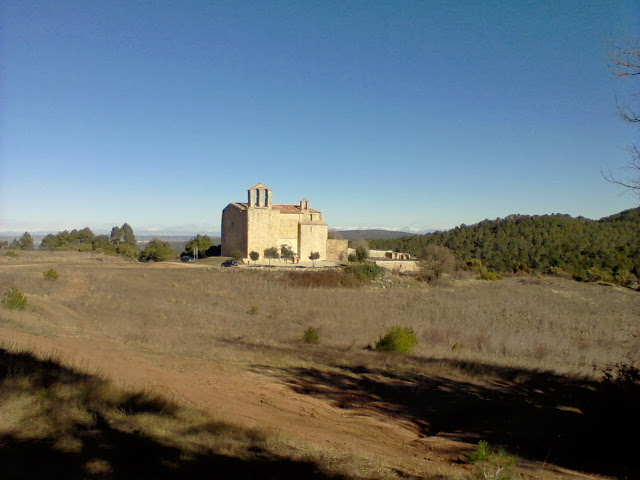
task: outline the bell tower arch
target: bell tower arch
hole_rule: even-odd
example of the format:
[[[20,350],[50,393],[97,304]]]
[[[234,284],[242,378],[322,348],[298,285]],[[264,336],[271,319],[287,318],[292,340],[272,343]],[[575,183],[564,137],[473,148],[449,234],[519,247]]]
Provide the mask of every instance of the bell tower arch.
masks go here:
[[[248,207],[251,208],[270,208],[272,205],[272,190],[262,183],[259,183],[248,189]]]

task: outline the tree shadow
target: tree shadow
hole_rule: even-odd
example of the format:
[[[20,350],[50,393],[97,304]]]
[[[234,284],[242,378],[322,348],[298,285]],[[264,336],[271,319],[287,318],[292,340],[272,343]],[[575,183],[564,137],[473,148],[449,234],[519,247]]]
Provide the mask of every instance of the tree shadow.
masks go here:
[[[412,358],[411,364],[438,364],[464,371],[469,381],[418,373],[397,374],[384,368],[333,366],[329,369],[294,367],[276,369],[266,366],[254,366],[256,371],[279,377],[297,393],[327,399],[340,408],[356,410],[367,409],[412,422],[424,437],[447,433],[447,437],[474,444],[481,439],[500,446],[525,459],[552,464],[576,470],[615,476],[625,479],[640,478],[640,469],[632,459],[636,456],[635,442],[640,421],[636,410],[640,402],[640,385],[636,383],[599,382],[587,379],[567,377],[553,373],[488,365],[482,363]]]
[[[170,446],[140,432],[125,432],[112,427],[98,414],[95,425],[90,428],[76,425],[75,435],[83,444],[81,452],[71,452],[60,449],[55,438],[32,438],[24,439],[12,434],[0,435],[0,476],[4,479],[31,479],[35,478],[66,479],[74,478],[99,479],[105,478],[124,479],[174,479],[197,478],[246,479],[266,478],[273,479],[341,479],[345,477],[324,474],[314,462],[295,461],[275,455],[261,449],[252,449],[248,458],[235,457],[210,451],[185,456],[183,449]]]
[[[5,479],[148,479],[218,478],[225,479],[342,479],[346,478],[326,472],[315,462],[290,459],[264,447],[268,439],[258,430],[246,429],[222,422],[208,421],[202,423],[186,422],[178,425],[177,434],[161,435],[146,428],[147,423],[134,421],[140,415],[148,422],[180,422],[181,407],[146,392],[136,393],[117,391],[107,380],[62,366],[54,360],[41,360],[27,353],[12,353],[0,348],[0,415],[17,415],[7,405],[25,400],[33,414],[0,431],[0,478]],[[212,441],[198,442],[200,438],[214,439],[224,443],[230,438],[241,446],[229,453]],[[77,411],[83,412],[79,421]]]

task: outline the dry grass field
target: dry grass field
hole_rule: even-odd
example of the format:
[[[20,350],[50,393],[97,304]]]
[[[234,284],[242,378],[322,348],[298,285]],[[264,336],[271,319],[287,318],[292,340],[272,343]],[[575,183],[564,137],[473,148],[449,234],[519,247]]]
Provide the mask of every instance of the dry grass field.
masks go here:
[[[0,447],[14,463],[9,473],[18,479],[27,462],[8,452],[31,450],[64,466],[62,471],[86,478],[184,478],[217,468],[223,478],[408,478],[455,479],[490,478],[501,466],[470,463],[468,456],[480,439],[504,448],[517,462],[516,470],[504,469],[500,478],[632,478],[640,473],[622,433],[637,424],[637,386],[601,384],[602,370],[617,364],[640,367],[640,294],[633,290],[546,277],[512,277],[494,283],[461,277],[424,285],[408,278],[391,276],[359,288],[295,288],[286,273],[246,268],[220,268],[214,263],[180,264],[174,263],[140,264],[115,257],[73,252],[19,252],[19,258],[0,256],[0,295],[17,286],[30,302],[25,310],[0,309],[0,347],[7,349],[2,387],[6,400],[0,403]],[[397,325],[412,327],[420,341],[412,356],[377,353],[369,349],[387,328]],[[305,345],[300,339],[309,325],[319,328],[319,345]],[[55,365],[63,381],[42,380],[43,365]],[[63,399],[72,399],[72,411],[56,411]],[[42,274],[53,267],[60,278],[47,281]],[[130,447],[141,451],[140,458],[130,458]],[[78,383],[81,390],[70,392],[69,385]],[[126,462],[113,454],[121,449]]]

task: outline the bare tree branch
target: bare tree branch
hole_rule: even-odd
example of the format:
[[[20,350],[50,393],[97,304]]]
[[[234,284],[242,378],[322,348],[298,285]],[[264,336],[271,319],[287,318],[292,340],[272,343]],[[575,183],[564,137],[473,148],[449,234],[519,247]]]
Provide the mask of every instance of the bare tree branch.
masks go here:
[[[640,36],[634,40],[629,42],[626,46],[613,45],[614,50],[611,55],[609,68],[616,77],[621,78],[636,77],[640,76]],[[625,178],[615,177],[609,168],[606,173],[601,169],[602,176],[608,181],[626,188],[630,190],[640,197],[640,149],[637,145],[633,145],[628,148],[631,158],[627,165],[628,169],[632,170],[632,174]],[[630,106],[627,102],[622,103],[616,98],[616,103],[619,115],[625,122],[635,124],[640,122],[640,114],[636,108]],[[633,96],[640,96],[640,92]]]
[[[606,181],[613,183],[629,189],[637,195],[640,196],[640,147],[634,145],[629,148],[631,159],[628,163],[626,168],[634,171],[635,173],[623,179],[614,176],[609,168],[605,171],[601,168],[601,174]]]
[[[611,62],[610,69],[614,75],[621,78],[626,77],[640,75],[640,40],[633,41],[627,47],[613,46],[615,50],[610,57]]]

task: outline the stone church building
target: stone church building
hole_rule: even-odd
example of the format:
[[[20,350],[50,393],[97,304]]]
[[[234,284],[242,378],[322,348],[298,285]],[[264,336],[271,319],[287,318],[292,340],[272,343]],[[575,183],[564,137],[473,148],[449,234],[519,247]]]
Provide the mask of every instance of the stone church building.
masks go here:
[[[273,204],[273,191],[263,184],[259,183],[248,190],[248,201],[244,203],[231,203],[223,210],[221,230],[222,235],[221,256],[230,256],[238,250],[244,258],[248,258],[250,253],[254,251],[260,254],[260,259],[264,259],[264,250],[273,247],[280,249],[285,244],[302,260],[307,260],[312,252],[318,252],[321,260],[340,260],[347,250],[347,240],[328,240],[328,225],[324,222],[322,212],[311,207],[308,199],[304,198],[297,204]]]

